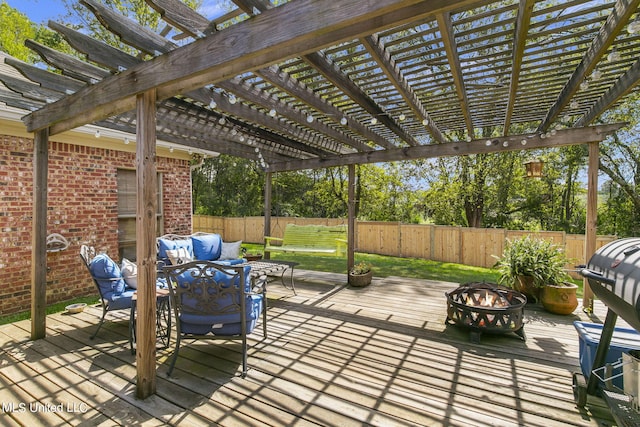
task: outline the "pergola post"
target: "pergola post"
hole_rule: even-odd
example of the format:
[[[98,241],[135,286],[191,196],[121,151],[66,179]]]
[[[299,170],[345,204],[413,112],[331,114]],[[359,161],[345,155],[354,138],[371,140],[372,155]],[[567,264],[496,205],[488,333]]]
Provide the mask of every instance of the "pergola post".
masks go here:
[[[44,338],[46,334],[46,291],[47,257],[46,245],[47,229],[47,202],[48,148],[49,129],[45,128],[35,132],[33,160],[33,209],[32,234],[31,281],[31,340]]]
[[[355,240],[356,236],[355,227],[355,205],[356,207],[355,193],[356,181],[355,168],[355,164],[349,164],[348,167],[348,233],[347,238],[348,242],[347,247],[347,272],[354,266],[355,262],[354,251],[355,253]]]
[[[136,351],[137,371],[136,394],[138,398],[144,399],[156,392],[156,238],[157,196],[156,135],[156,91],[153,89],[137,95],[137,135],[136,158],[137,189],[136,250],[138,274],[136,335]]]
[[[272,189],[272,172],[266,172],[265,178],[264,199],[264,229],[263,236],[270,236],[271,230],[271,211]],[[270,259],[270,252],[265,251],[263,255],[265,259]]]
[[[598,181],[599,159],[599,142],[592,142],[588,144],[588,179],[587,183],[588,189],[586,208],[587,208],[586,217],[585,240],[585,263],[589,260],[596,250],[597,228],[597,193]],[[583,281],[583,309],[589,312],[593,312],[593,299],[594,295],[590,287],[586,277]]]

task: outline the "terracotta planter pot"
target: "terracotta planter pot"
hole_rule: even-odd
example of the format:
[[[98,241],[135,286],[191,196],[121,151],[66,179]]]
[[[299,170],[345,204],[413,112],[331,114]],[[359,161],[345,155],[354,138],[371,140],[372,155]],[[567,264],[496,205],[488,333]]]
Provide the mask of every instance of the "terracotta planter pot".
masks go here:
[[[514,287],[516,290],[524,294],[527,298],[527,302],[533,303],[537,303],[539,299],[540,293],[540,288],[534,286],[533,280],[533,276],[521,276],[523,275],[517,277]]]
[[[545,310],[555,314],[567,315],[572,313],[578,305],[578,301],[576,293],[578,286],[572,283],[568,283],[559,286],[553,285],[547,285],[542,288],[541,297],[541,301]]]
[[[348,273],[348,282],[351,286],[358,287],[363,287],[369,285],[372,280],[373,271],[368,272],[363,274],[356,274]]]

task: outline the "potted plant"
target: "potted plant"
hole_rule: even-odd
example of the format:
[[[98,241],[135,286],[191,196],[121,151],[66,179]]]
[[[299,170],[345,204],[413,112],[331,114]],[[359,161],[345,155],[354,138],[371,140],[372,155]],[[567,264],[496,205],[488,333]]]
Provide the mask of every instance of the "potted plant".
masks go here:
[[[543,306],[549,311],[553,311],[555,306],[569,302],[568,306],[560,310],[572,312],[577,304],[577,297],[575,297],[576,285],[569,282],[570,277],[565,269],[569,261],[563,250],[558,246],[547,240],[535,239],[528,235],[514,240],[508,239],[502,255],[495,265],[500,275],[499,283],[513,288],[525,294],[530,301],[535,302],[544,294]],[[574,300],[575,306],[570,308]],[[562,292],[556,290],[562,287]],[[551,288],[547,291],[547,286]]]
[[[353,286],[359,287],[368,286],[371,282],[373,273],[371,264],[364,261],[360,261],[360,262],[356,264],[349,270],[348,277],[348,283]]]

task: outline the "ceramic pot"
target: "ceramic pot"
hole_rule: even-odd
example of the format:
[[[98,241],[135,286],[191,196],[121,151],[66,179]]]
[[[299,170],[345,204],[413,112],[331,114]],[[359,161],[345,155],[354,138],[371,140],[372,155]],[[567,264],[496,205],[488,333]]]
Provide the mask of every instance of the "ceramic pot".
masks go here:
[[[368,272],[363,274],[356,274],[348,273],[348,282],[351,286],[358,287],[363,287],[369,285],[372,280],[373,271]]]
[[[533,303],[537,303],[539,299],[540,293],[540,288],[534,285],[534,278],[531,276],[527,276],[519,275],[514,285],[514,289],[524,294],[527,298],[527,302]]]
[[[541,301],[545,310],[551,313],[565,315],[572,314],[578,305],[578,301],[576,293],[578,286],[572,283],[566,283],[562,285],[546,285],[542,288],[541,297]]]

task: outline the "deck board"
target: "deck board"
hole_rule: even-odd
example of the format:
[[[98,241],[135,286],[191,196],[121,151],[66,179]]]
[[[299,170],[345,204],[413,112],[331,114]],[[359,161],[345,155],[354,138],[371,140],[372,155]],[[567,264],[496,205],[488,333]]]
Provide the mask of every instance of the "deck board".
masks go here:
[[[454,289],[458,284],[395,277],[375,279],[366,289],[346,286],[344,275],[295,270],[297,296],[276,282],[269,284],[268,337],[264,339],[259,326],[250,339],[249,371],[245,380],[239,376],[241,360],[239,344],[231,342],[197,342],[183,346],[172,377],[165,376],[173,348],[158,349],[157,394],[142,401],[135,397],[136,357],[130,353],[128,343],[128,312],[112,314],[94,341],[89,339],[100,316],[100,307],[90,306],[81,314],[58,313],[47,317],[47,338],[33,342],[29,340],[29,321],[0,326],[0,398],[1,402],[59,404],[83,409],[77,412],[8,412],[9,406],[3,406],[2,425],[60,425],[85,423],[93,425],[348,426],[487,426],[611,426],[611,418],[599,399],[591,398],[587,410],[575,408],[572,391],[572,373],[579,370],[578,334],[572,324],[574,320],[593,321],[579,309],[572,316],[554,316],[533,305],[525,309],[526,342],[514,334],[483,334],[479,344],[470,343],[468,330],[446,324],[446,291]],[[592,320],[604,319],[605,308],[599,302]]]

